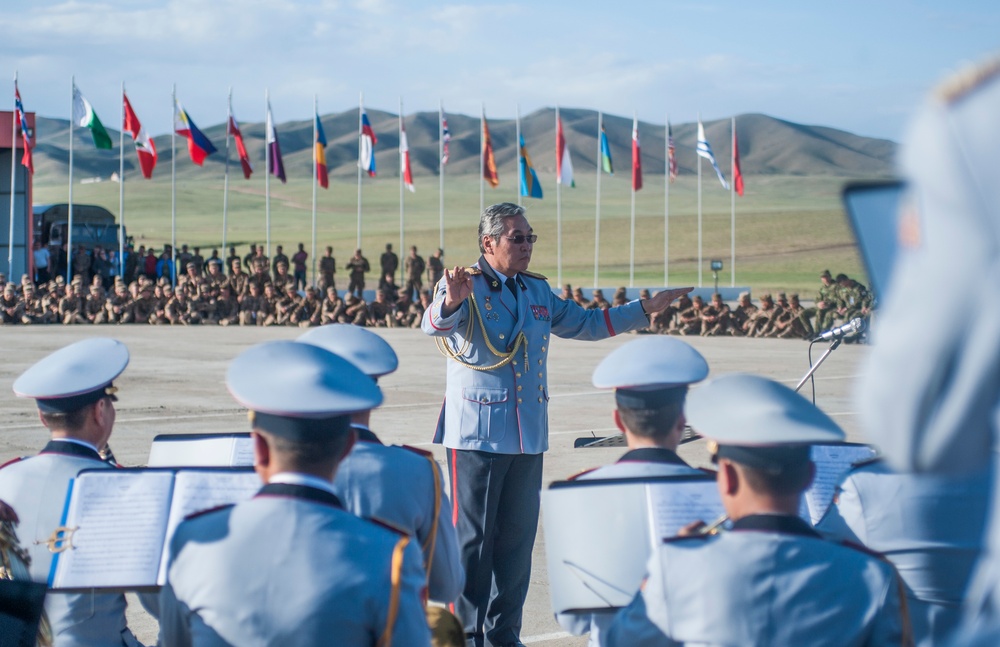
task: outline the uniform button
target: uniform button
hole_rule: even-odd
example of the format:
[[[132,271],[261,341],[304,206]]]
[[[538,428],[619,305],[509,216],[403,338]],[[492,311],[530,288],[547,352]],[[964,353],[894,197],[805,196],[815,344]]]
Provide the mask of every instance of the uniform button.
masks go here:
[[[521,378],[522,376],[522,374],[518,372],[517,374],[516,372],[516,378]]]
[[[521,391],[522,389],[522,385],[517,385],[517,391]]]
[[[542,391],[544,390],[544,386],[540,385],[538,386],[538,390]]]
[[[541,349],[542,352],[546,352],[546,347],[544,346],[542,346]]]
[[[502,332],[501,334],[500,332],[499,337],[501,340],[505,339],[505,336]]]
[[[486,402],[487,404],[488,400],[485,396],[481,399],[481,402],[485,404]]]
[[[539,365],[542,365],[543,364],[543,360],[541,359],[539,359],[538,362]]]
[[[521,404],[522,403],[522,399],[520,398],[518,398],[517,401],[518,404]]]
[[[547,340],[547,335],[543,335],[542,338],[543,340]]]
[[[516,360],[512,361],[512,363],[515,367],[516,366],[518,365],[518,362],[518,361]]]
[[[539,397],[538,400],[539,403],[542,403],[543,402],[543,398],[541,397]]]
[[[543,372],[539,372],[538,375],[539,378],[543,378],[544,377]]]

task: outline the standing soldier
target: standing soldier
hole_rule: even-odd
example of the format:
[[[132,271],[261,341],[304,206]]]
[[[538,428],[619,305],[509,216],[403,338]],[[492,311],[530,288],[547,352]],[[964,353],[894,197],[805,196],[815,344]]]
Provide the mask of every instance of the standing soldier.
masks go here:
[[[370,265],[367,258],[362,255],[362,251],[359,247],[355,252],[352,258],[347,262],[346,269],[350,270],[350,280],[348,292],[355,294],[362,299],[365,285],[365,275],[370,269]],[[386,247],[391,250],[391,244]]]
[[[336,265],[336,261],[333,255],[333,249],[331,245],[326,248],[326,255],[320,258],[318,270],[319,276],[317,288],[321,290],[325,290],[331,287],[336,288],[335,281]]]
[[[444,273],[443,256],[443,249],[439,248],[429,257],[427,265],[428,287],[432,290],[441,279]]]
[[[824,270],[820,276],[821,286],[817,294],[814,307],[816,320],[815,327],[815,331],[823,331],[833,326],[838,302],[837,293],[837,287],[829,270]]]
[[[423,258],[417,254],[417,246],[412,246],[405,262],[405,268],[407,276],[405,291],[409,298],[413,298],[418,295],[423,286],[422,282],[426,264]]]
[[[380,257],[380,261],[381,275],[391,274],[394,275],[399,265],[398,257],[392,250],[392,243],[386,243],[385,252]]]
[[[304,243],[299,243],[297,252],[293,255],[292,260],[294,272],[293,280],[297,290],[305,288],[307,284],[306,275],[306,270],[308,254],[304,249]]]
[[[278,264],[283,262],[287,266],[289,262],[288,256],[283,253],[283,245],[277,245],[275,254],[271,262],[271,273],[277,275],[277,268]]]

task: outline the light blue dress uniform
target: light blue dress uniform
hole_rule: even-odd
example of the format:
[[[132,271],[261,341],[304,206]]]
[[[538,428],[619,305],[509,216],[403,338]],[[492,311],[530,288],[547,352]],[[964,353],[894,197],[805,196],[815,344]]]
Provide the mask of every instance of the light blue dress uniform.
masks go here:
[[[593,375],[594,387],[616,389],[616,397],[638,397],[683,398],[689,385],[703,380],[708,376],[709,368],[703,356],[686,342],[675,338],[663,336],[649,336],[631,341],[614,350],[598,365]],[[705,475],[704,471],[691,467],[672,450],[661,447],[643,447],[628,451],[614,463],[589,470],[575,476],[570,480],[637,479],[679,476]],[[580,635],[589,632],[589,645],[596,647],[603,644],[602,637],[613,620],[616,610],[604,612],[581,614],[562,613],[556,615],[557,622],[571,634]]]
[[[906,585],[908,608],[916,644],[923,647],[941,644],[961,623],[963,599],[975,565],[982,552],[989,503],[990,473],[986,469],[967,475],[921,475],[896,473],[881,460],[875,459],[854,466],[839,486],[835,501],[816,529],[830,538],[858,543],[883,555],[893,563]]]
[[[171,544],[167,580],[160,597],[161,629],[164,645],[274,646],[335,644],[352,647],[380,644],[427,646],[430,640],[422,599],[425,578],[419,546],[406,535],[361,519],[343,509],[329,482],[307,474],[284,472],[274,475],[252,500],[189,518],[179,526]],[[372,409],[382,401],[378,387],[351,363],[317,346],[288,341],[274,341],[250,348],[230,363],[226,384],[236,400],[251,410],[254,428],[295,441],[349,432],[350,413]]]
[[[632,603],[618,614],[602,640],[604,645],[632,647],[650,645],[827,645],[841,647],[907,644],[908,622],[900,609],[900,583],[892,565],[863,549],[826,541],[795,514],[749,514],[734,521],[731,529],[718,534],[668,539],[652,553],[644,586]],[[687,410],[692,426],[710,440],[715,456],[760,469],[776,471],[808,459],[808,444],[842,441],[844,434],[830,418],[790,389],[769,379],[748,375],[731,375],[713,380],[688,396]]]
[[[358,436],[358,442],[340,464],[334,480],[334,490],[347,510],[361,517],[378,519],[410,534],[420,542],[428,575],[428,594],[432,600],[451,603],[461,593],[464,582],[455,529],[451,517],[451,505],[439,470],[431,453],[414,448],[385,445],[367,426],[352,424]],[[313,329],[298,338],[299,342],[314,344],[346,359],[374,380],[397,370],[398,357],[387,341],[368,329],[348,324],[331,324]]]
[[[441,317],[441,310],[446,290],[445,281],[438,282],[433,303],[424,313],[421,326],[426,334],[442,338],[441,343],[462,361],[449,361],[445,404],[436,440],[449,448],[507,454],[538,454],[548,450],[548,422],[547,357],[552,336],[589,340],[603,339],[647,326],[648,321],[639,300],[606,310],[585,310],[576,303],[558,298],[544,278],[526,272],[518,273],[516,296],[508,289],[482,256],[473,267],[482,273],[472,276],[473,292],[450,317]],[[473,368],[492,367],[505,360],[499,354],[511,353],[510,362],[486,371]]]
[[[113,469],[102,460],[96,448],[84,442],[69,440],[51,440],[37,456],[12,461],[0,469],[0,499],[12,506],[19,517],[18,536],[31,557],[30,573],[33,580],[47,583],[52,559],[47,543],[61,522],[69,482],[83,469]],[[14,382],[16,396],[35,398],[40,410],[53,413],[77,410],[106,396],[112,381],[123,372],[129,361],[129,353],[124,344],[108,338],[92,338],[72,344],[49,355],[31,367]],[[50,593],[46,596],[45,607],[53,632],[56,647],[98,647],[140,644],[126,626],[126,597],[120,593]]]
[[[857,392],[864,431],[899,471],[965,472],[997,465],[1000,424],[1000,292],[1000,201],[997,197],[997,171],[1000,146],[1000,58],[991,64],[968,71],[945,84],[919,113],[910,128],[901,151],[902,173],[913,199],[913,207],[902,214],[901,251],[897,258],[890,293],[885,296],[873,337],[875,342]],[[967,600],[968,610],[1000,623],[1000,482],[995,477],[987,554],[978,568]],[[954,318],[954,308],[927,308],[928,295],[946,295],[950,303],[968,314]]]

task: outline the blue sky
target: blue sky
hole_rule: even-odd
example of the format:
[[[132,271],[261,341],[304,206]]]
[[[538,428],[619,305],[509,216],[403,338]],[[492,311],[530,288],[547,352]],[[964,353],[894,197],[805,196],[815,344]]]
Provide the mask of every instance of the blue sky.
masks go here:
[[[276,121],[310,118],[313,96],[318,95],[321,114],[355,107],[361,90],[368,106],[395,112],[401,95],[406,113],[436,109],[440,99],[448,112],[477,114],[482,101],[490,117],[505,118],[555,104],[604,110],[654,123],[694,121],[699,111],[705,120],[755,111],[801,123],[827,125],[860,134],[899,140],[909,116],[931,87],[961,64],[1000,51],[1000,4],[994,0],[879,0],[814,3],[778,0],[749,2],[647,0],[643,2],[594,2],[587,0],[456,2],[448,0],[38,0],[6,4],[0,18],[0,74],[11,79],[16,68],[26,108],[46,117],[69,117],[71,74],[104,123],[117,125],[120,106],[118,90],[124,80],[131,102],[150,133],[168,132],[171,126],[170,89],[176,81],[179,100],[200,126],[225,121],[227,88],[233,86],[235,115],[242,122],[263,121],[265,88],[269,88]]]

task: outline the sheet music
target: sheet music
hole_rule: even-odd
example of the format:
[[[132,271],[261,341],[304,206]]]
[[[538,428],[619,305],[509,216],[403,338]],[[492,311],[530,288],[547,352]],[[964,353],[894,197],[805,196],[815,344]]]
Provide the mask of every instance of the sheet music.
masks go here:
[[[253,442],[251,436],[234,436],[232,450],[230,457],[229,466],[234,467],[249,467],[254,465],[254,457]]]
[[[162,557],[159,561],[157,584],[165,583],[167,561],[169,556],[170,542],[177,527],[187,516],[201,511],[250,499],[260,489],[262,484],[259,477],[253,471],[235,470],[231,471],[219,470],[179,470],[175,477],[173,492],[163,546]]]
[[[676,536],[681,528],[695,521],[701,520],[709,524],[725,512],[714,480],[698,480],[654,483],[646,485],[649,518],[650,539],[654,547],[659,545],[665,537]]]
[[[845,474],[854,463],[875,457],[875,450],[867,445],[814,445],[811,450],[812,458],[816,466],[816,473],[813,483],[803,498],[800,514],[803,518],[813,524],[818,523],[832,503],[836,488]]]
[[[167,472],[120,472],[116,470],[101,470],[82,474],[73,481],[72,497],[64,525],[78,528],[72,536],[72,547],[57,555],[53,567],[52,588],[60,588],[144,586],[155,581],[161,555],[174,474]]]

